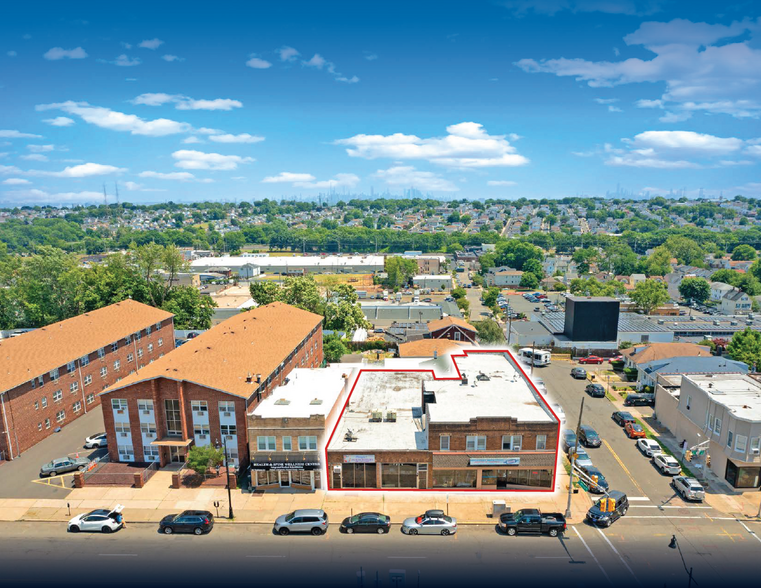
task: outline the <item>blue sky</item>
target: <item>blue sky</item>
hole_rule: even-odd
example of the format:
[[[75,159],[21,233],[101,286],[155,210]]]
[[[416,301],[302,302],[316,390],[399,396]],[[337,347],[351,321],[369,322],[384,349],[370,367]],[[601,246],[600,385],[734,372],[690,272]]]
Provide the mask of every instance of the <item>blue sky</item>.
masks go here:
[[[214,9],[200,2],[76,3],[5,7],[0,32],[0,204],[63,204],[101,201],[104,182],[111,197],[117,181],[122,200],[136,202],[249,199],[267,197],[314,196],[320,192],[399,192],[410,187],[444,197],[561,197],[579,194],[602,195],[619,185],[635,193],[659,194],[684,188],[688,194],[761,196],[761,9],[753,2],[732,5],[652,0],[507,0],[500,2],[320,2],[240,3],[236,8]]]

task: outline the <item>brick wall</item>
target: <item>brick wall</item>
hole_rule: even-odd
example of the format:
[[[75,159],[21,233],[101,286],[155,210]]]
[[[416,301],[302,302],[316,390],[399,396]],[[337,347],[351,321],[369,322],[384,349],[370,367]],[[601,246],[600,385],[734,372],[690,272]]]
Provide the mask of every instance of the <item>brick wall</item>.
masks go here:
[[[446,339],[465,342],[475,343],[476,335],[475,333],[466,330],[456,325],[452,325],[443,329],[431,332],[431,338],[436,339]],[[459,339],[457,335],[459,332]]]
[[[428,424],[429,448],[433,451],[438,451],[440,447],[440,436],[445,435],[450,435],[450,451],[466,451],[467,436],[472,435],[486,436],[486,451],[502,451],[502,435],[522,435],[522,451],[534,451],[536,447],[536,441],[537,435],[546,434],[546,451],[554,451],[557,447],[557,425],[552,423],[520,423],[515,419],[478,417],[467,423],[456,424],[448,423],[444,424],[432,423]]]
[[[174,349],[174,328],[172,318],[162,321],[160,330],[155,330],[156,323],[146,324],[141,331],[140,341],[136,341],[133,332],[129,345],[125,341],[124,335],[117,340],[118,347],[115,352],[110,344],[104,348],[105,356],[99,359],[97,348],[88,354],[89,364],[81,367],[80,357],[73,357],[69,360],[77,363],[72,373],[67,370],[67,363],[59,367],[59,379],[52,380],[49,373],[35,375],[35,385],[33,389],[30,381],[10,391],[4,396],[5,414],[11,439],[13,457],[22,453],[52,434],[57,427],[64,426],[99,404],[101,391],[127,375],[138,366],[143,366]],[[4,420],[0,417],[0,451],[9,459],[11,453],[8,449]],[[65,418],[59,423],[56,416],[63,409]],[[54,400],[55,393],[61,389],[61,400]],[[75,413],[74,406],[79,400],[81,409]],[[36,376],[43,376],[44,383],[40,386]],[[150,326],[152,332],[146,335],[145,328]],[[105,377],[101,377],[101,370],[106,367]],[[74,382],[77,387],[72,393],[71,386]],[[115,361],[119,361],[119,368],[115,369]],[[142,348],[142,358],[138,353]],[[93,434],[101,431],[93,430]]]

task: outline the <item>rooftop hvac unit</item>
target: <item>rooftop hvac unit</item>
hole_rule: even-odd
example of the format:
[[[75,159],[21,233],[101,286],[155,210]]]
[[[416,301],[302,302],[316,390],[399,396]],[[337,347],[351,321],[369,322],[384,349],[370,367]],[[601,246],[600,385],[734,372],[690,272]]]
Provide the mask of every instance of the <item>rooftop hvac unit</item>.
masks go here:
[[[662,319],[658,319],[657,323],[660,325],[663,325],[664,324],[664,320]]]
[[[370,422],[382,422],[383,418],[383,416],[382,411],[372,411],[371,413]]]
[[[345,435],[345,440],[348,442],[354,442],[358,440],[357,436],[353,434],[352,430],[347,430],[346,434]]]
[[[720,321],[718,320],[714,320],[713,323],[714,326],[720,326]]]
[[[389,422],[396,422],[396,412],[392,411],[388,411],[386,414],[386,421]]]
[[[318,398],[316,398],[310,401],[310,405],[321,405],[323,402],[323,400]]]
[[[289,405],[290,403],[290,401],[286,399],[281,399],[283,398],[276,400],[274,404],[277,405]]]
[[[733,326],[734,326],[738,325],[738,321],[734,320],[732,320],[731,322],[730,320],[730,325]]]

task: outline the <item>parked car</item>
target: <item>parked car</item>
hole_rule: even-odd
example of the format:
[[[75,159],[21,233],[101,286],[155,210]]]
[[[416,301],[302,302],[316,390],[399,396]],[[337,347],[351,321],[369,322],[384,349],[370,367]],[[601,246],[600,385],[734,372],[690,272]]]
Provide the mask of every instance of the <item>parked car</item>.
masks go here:
[[[402,533],[409,535],[428,534],[443,535],[445,536],[455,534],[457,530],[456,519],[445,515],[443,511],[429,511],[417,517],[413,517],[405,519],[402,525]]]
[[[118,530],[123,527],[123,519],[121,513],[123,509],[123,505],[117,504],[113,510],[99,509],[78,515],[68,522],[67,529],[69,532],[76,533],[82,531],[95,531],[105,533],[110,533]]]
[[[561,423],[564,423],[566,420],[566,416],[564,410],[561,405],[557,404],[553,404],[552,409],[560,420]],[[546,387],[542,381],[537,379],[536,384],[538,390],[542,392],[546,393]]]
[[[676,492],[685,500],[689,500],[703,502],[705,495],[705,491],[701,484],[694,478],[679,475],[673,478],[672,485]]]
[[[602,442],[602,441],[599,435],[595,430],[595,429],[588,425],[581,425],[579,429],[579,442],[583,444],[586,447],[600,447]]]
[[[165,516],[160,522],[159,531],[168,535],[175,533],[192,533],[196,535],[200,535],[208,533],[213,529],[214,523],[214,517],[209,511],[197,510],[186,510],[179,514],[173,514]]]
[[[274,524],[274,531],[280,535],[284,536],[294,532],[308,532],[314,535],[321,535],[327,531],[329,523],[327,514],[322,509],[298,509],[288,514],[282,515],[277,518]]]
[[[547,534],[554,538],[565,531],[567,527],[566,521],[564,517],[561,513],[549,513],[543,514],[537,509],[522,509],[513,513],[504,513],[500,515],[499,530],[510,536],[514,536],[518,534]]]
[[[651,439],[645,438],[639,438],[636,445],[641,452],[648,457],[652,457],[654,454],[663,452],[661,446],[655,441]]]
[[[617,411],[612,414],[612,418],[619,426],[624,427],[627,422],[635,423],[636,422],[633,416],[629,412],[623,411]]]
[[[609,527],[617,520],[627,513],[629,506],[628,498],[626,494],[617,490],[613,490],[608,492],[607,496],[600,499],[588,510],[586,518],[591,524],[605,527]]]
[[[390,529],[391,520],[389,516],[374,512],[365,512],[349,517],[345,518],[341,524],[340,531],[348,534],[359,533],[374,533],[381,534],[388,533]]]
[[[576,367],[571,369],[571,376],[575,379],[586,379],[587,377],[587,373],[585,369],[583,368]]]
[[[563,450],[567,453],[575,447],[577,441],[575,432],[571,429],[564,429],[561,433],[561,439]]]
[[[586,450],[580,445],[577,451],[577,456],[574,463],[580,467],[592,467],[593,463]]]
[[[655,395],[652,393],[634,393],[628,394],[624,402],[624,406],[654,406],[655,402]]]
[[[432,298],[425,298],[421,300],[424,302],[432,302]]]
[[[605,398],[605,389],[601,384],[591,383],[586,386],[585,390],[590,396],[600,398]]]
[[[626,422],[624,428],[625,432],[630,439],[635,439],[647,437],[644,428],[639,424],[635,422]]]
[[[583,357],[578,360],[578,363],[583,364],[603,364],[603,358],[595,355],[588,355],[590,356]]]
[[[537,306],[532,309],[536,312],[540,312],[541,311],[541,307]]]
[[[681,474],[681,467],[678,461],[673,456],[660,453],[656,453],[652,456],[652,460],[655,466],[659,469],[662,474],[675,476]]]
[[[90,436],[85,439],[84,447],[90,449],[90,448],[103,447],[107,447],[107,437],[105,432],[103,433],[99,433],[95,435]]]
[[[90,462],[90,459],[86,457],[65,457],[56,459],[42,466],[40,472],[40,477],[51,477],[56,475],[73,471],[84,471]]]
[[[624,357],[620,354],[616,354],[608,359],[609,363],[620,362],[618,361],[623,361]]]
[[[597,494],[603,494],[608,490],[609,484],[600,470],[594,466],[578,466],[586,476],[594,481],[592,482],[585,481],[589,488],[589,492]]]

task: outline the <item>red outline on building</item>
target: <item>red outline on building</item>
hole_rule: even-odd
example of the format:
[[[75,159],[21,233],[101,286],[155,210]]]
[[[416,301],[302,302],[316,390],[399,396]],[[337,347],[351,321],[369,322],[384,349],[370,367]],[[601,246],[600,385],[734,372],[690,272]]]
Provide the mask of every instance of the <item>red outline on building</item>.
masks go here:
[[[325,447],[325,473],[328,491],[341,492],[354,492],[358,491],[379,492],[444,492],[448,493],[461,492],[479,492],[483,493],[492,492],[502,493],[509,492],[534,492],[551,493],[555,492],[555,485],[557,478],[557,469],[561,421],[550,405],[523,369],[520,364],[508,349],[470,349],[450,356],[454,365],[457,376],[453,377],[436,377],[435,370],[429,369],[361,369],[355,378],[354,383]],[[504,489],[500,490],[433,488],[425,489],[405,488],[332,488],[331,483],[332,477],[328,460],[328,448],[337,429],[363,372],[385,372],[396,373],[409,372],[430,373],[435,381],[456,381],[462,379],[456,357],[465,357],[472,353],[506,353],[514,365],[557,421],[558,432],[555,453],[555,465],[553,469],[553,481],[550,489]]]

